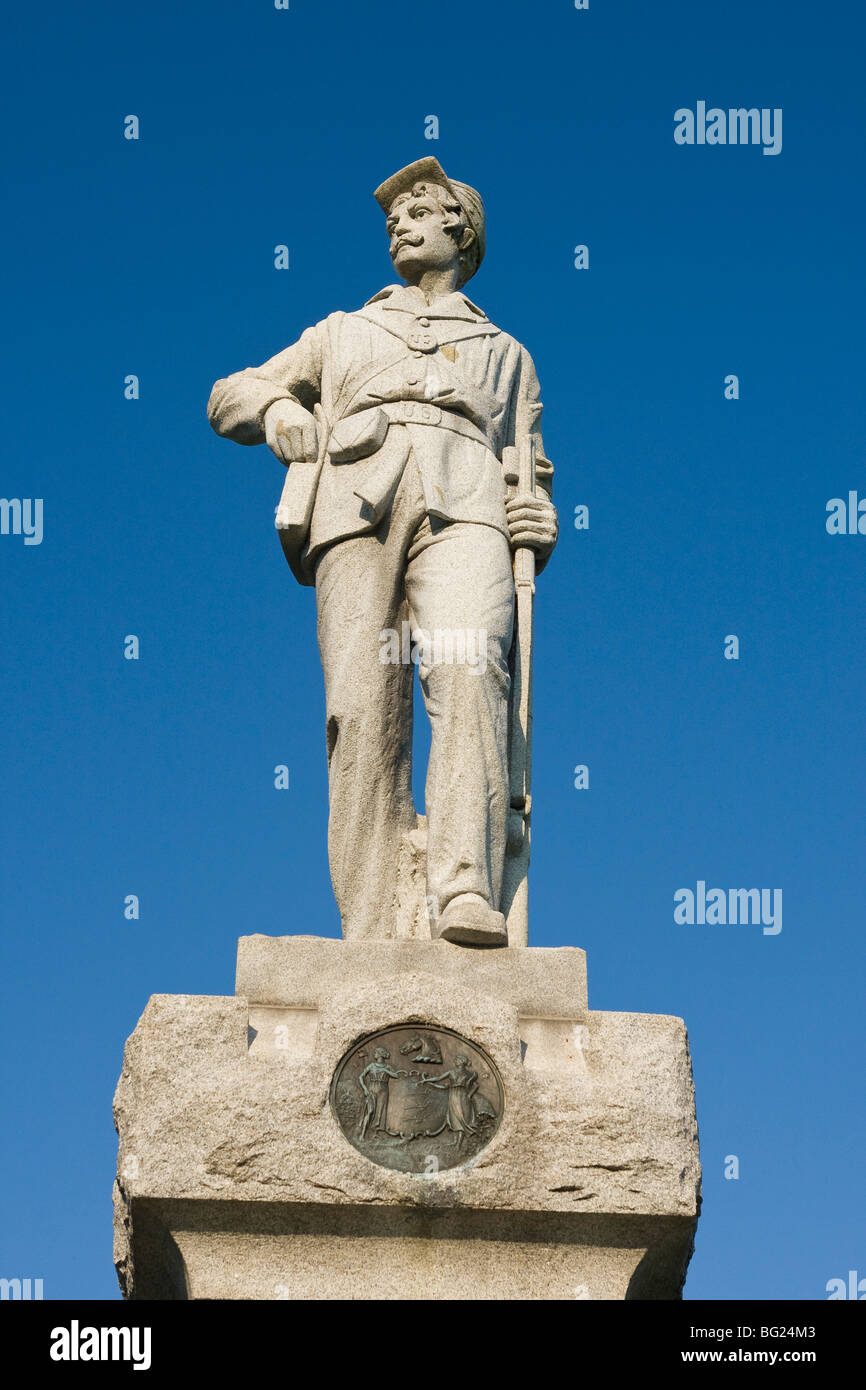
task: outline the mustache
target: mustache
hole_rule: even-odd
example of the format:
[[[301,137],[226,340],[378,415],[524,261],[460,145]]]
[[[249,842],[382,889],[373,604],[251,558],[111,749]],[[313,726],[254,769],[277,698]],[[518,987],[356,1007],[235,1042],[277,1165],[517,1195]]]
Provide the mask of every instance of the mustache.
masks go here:
[[[419,233],[405,233],[396,240],[394,250],[399,250],[403,245],[418,246],[423,243],[423,234]]]

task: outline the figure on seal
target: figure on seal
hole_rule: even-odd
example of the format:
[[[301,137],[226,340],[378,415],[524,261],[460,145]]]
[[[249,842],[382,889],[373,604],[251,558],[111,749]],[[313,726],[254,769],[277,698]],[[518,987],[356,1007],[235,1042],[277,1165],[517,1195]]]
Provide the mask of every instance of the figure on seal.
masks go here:
[[[478,1134],[480,1122],[484,1119],[495,1118],[495,1111],[485,1097],[478,1095],[478,1074],[471,1066],[468,1056],[459,1054],[451,1070],[434,1077],[426,1077],[422,1083],[447,1091],[448,1108],[443,1123],[438,1130],[428,1132],[431,1138],[448,1129],[452,1134],[452,1142],[457,1146],[462,1145],[465,1136]]]
[[[370,1124],[377,1132],[390,1133],[388,1123],[389,1079],[407,1076],[406,1070],[397,1070],[390,1064],[390,1052],[385,1047],[377,1047],[374,1052],[374,1060],[365,1067],[358,1077],[360,1087],[364,1097],[364,1110],[359,1129],[360,1138],[365,1138]]]

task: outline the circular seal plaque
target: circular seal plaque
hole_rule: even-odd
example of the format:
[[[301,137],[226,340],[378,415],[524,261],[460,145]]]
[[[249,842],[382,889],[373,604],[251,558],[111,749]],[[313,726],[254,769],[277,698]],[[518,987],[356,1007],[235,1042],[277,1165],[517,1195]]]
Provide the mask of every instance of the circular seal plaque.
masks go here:
[[[496,1066],[483,1049],[449,1029],[402,1023],[370,1035],[353,1046],[338,1063],[331,1085],[331,1107],[346,1139],[366,1157],[387,1168],[407,1172],[431,1174],[466,1162],[486,1146],[498,1127],[504,1108],[504,1091]]]

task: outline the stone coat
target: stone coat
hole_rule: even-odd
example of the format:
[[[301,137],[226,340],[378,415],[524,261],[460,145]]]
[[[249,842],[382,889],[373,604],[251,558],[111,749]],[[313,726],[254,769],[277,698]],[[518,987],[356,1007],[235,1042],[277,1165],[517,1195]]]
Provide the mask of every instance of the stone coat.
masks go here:
[[[335,312],[305,331],[297,342],[259,366],[245,369],[215,383],[208,406],[209,420],[218,434],[247,445],[265,442],[264,417],[269,406],[280,399],[292,399],[308,410],[320,405],[326,427],[316,464],[292,463],[287,487],[293,512],[302,522],[282,537],[290,565],[302,584],[312,583],[314,558],[335,541],[374,530],[391,504],[411,450],[417,462],[429,516],[488,525],[508,536],[501,464],[502,449],[526,432],[536,435],[537,484],[550,494],[553,468],[544,456],[540,430],[541,405],[536,372],[528,351],[496,326],[461,292],[448,293],[428,305],[419,290],[392,284],[381,291],[356,312]],[[360,456],[335,461],[334,430],[341,421],[340,433],[361,439]],[[365,433],[373,437],[373,452],[362,453]],[[383,441],[376,438],[376,423],[388,429]]]

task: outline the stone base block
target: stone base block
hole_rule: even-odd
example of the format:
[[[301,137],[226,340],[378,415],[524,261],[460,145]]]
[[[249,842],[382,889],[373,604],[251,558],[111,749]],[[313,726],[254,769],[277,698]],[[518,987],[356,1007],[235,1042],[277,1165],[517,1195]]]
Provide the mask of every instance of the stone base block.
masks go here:
[[[684,1025],[678,1018],[587,1011],[584,953],[570,949],[467,950],[441,942],[345,942],[308,938],[241,938],[236,997],[153,996],[129,1042],[114,1104],[120,1147],[116,1200],[116,1258],[123,1293],[138,1299],[672,1299],[680,1295],[697,1219],[700,1175],[690,1058]]]

